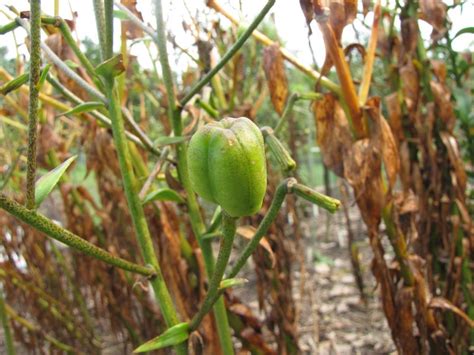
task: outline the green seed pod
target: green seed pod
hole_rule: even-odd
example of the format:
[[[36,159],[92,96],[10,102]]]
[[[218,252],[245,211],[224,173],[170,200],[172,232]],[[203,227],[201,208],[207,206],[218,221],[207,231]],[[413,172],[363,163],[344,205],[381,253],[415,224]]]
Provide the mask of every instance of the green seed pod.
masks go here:
[[[202,127],[193,135],[189,144],[188,155],[189,174],[194,191],[206,200],[219,204],[230,216],[236,217],[253,215],[261,208],[266,188],[266,166],[264,144],[262,135],[258,127],[248,118],[243,117],[239,118],[225,118],[218,122],[209,124]]]

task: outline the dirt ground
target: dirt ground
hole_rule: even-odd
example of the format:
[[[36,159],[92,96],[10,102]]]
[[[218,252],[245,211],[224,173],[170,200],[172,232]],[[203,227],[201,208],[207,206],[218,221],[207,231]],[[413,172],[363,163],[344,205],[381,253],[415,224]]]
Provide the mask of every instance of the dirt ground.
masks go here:
[[[337,355],[362,354],[396,354],[396,350],[391,339],[390,332],[384,316],[375,282],[370,270],[372,255],[360,216],[356,207],[351,207],[350,212],[353,233],[359,250],[367,303],[362,302],[353,276],[348,247],[346,224],[343,213],[332,215],[315,211],[316,216],[301,222],[303,237],[301,249],[306,253],[304,269],[299,265],[295,265],[293,280],[293,293],[299,316],[300,349],[303,354]],[[247,304],[254,310],[255,314],[263,316],[259,311],[255,293],[253,272],[251,265],[242,276],[248,279],[249,283],[235,291],[241,300],[249,300]],[[304,273],[303,286],[301,282],[302,270]]]

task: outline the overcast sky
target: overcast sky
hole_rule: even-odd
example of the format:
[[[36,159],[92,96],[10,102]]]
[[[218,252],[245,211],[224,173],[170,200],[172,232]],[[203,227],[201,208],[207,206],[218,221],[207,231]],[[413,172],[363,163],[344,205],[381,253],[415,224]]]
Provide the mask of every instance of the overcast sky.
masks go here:
[[[274,16],[276,25],[279,30],[279,34],[285,43],[286,48],[298,56],[300,60],[310,65],[312,61],[307,38],[307,28],[299,4],[299,0],[277,0],[271,12]],[[79,38],[88,37],[97,42],[97,35],[93,10],[92,0],[62,0],[60,4],[60,15],[66,19],[71,18],[71,9],[78,12],[76,27]],[[175,34],[179,45],[186,48],[192,46],[194,40],[185,35],[182,25],[183,18],[189,18],[188,12],[183,5],[183,0],[164,0],[167,28]],[[246,23],[250,22],[267,1],[263,0],[219,0],[224,6]],[[450,11],[449,15],[453,22],[452,33],[456,33],[459,29],[470,26],[474,17],[474,1],[467,2],[462,13],[458,11]],[[311,40],[317,62],[320,66],[324,60],[325,52],[323,43],[319,32],[313,20],[313,33]],[[145,21],[155,27],[153,6],[154,0],[137,0],[138,8],[142,13]],[[464,35],[457,38],[453,43],[453,47],[459,51],[474,47],[474,35]],[[9,13],[5,5],[12,5],[20,11],[29,10],[29,4],[27,0],[0,0],[0,10]],[[147,67],[151,67],[151,62],[143,45],[134,45],[132,49],[132,54],[137,55],[141,64]],[[192,13],[206,9],[205,0],[187,0],[187,7]],[[0,36],[0,46],[8,46],[10,56],[14,55],[14,43],[12,34]],[[42,0],[42,9],[45,14],[54,15],[54,0]],[[351,27],[347,26],[343,35],[343,42],[348,43],[355,41],[354,33]],[[423,38],[428,39],[431,32],[431,26],[420,20],[420,26]],[[22,28],[15,31],[18,40],[22,44],[26,35]],[[363,32],[368,33],[368,30],[360,26],[360,20],[356,20],[355,25]],[[0,24],[4,24],[9,20],[0,12]],[[369,13],[365,20],[368,25],[372,23],[372,13]],[[24,45],[18,49],[25,55],[27,51]],[[239,10],[240,2],[244,8],[241,14]],[[119,45],[118,37],[114,44]],[[180,67],[187,64],[179,62]],[[119,30],[115,33],[119,37]],[[448,4],[453,2],[448,0]]]

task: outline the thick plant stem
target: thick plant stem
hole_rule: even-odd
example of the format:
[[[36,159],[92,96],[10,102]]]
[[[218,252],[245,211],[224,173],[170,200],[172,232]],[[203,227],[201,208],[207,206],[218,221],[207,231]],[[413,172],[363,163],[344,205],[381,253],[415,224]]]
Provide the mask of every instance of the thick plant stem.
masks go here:
[[[214,271],[211,279],[206,297],[199,311],[190,323],[190,330],[196,330],[203,318],[211,309],[213,305],[213,300],[217,295],[219,290],[219,286],[222,280],[231,252],[236,229],[236,219],[228,215],[224,212],[222,215],[222,231],[223,237],[220,245],[220,249]]]
[[[105,83],[106,92],[109,100],[109,111],[112,124],[113,135],[118,157],[126,197],[139,245],[145,262],[153,267],[158,276],[150,281],[154,290],[157,300],[160,306],[166,323],[168,327],[172,326],[178,323],[178,318],[170,295],[166,285],[156,256],[142,205],[137,192],[137,187],[130,155],[120,108],[118,105],[118,98],[115,92],[113,78],[106,78]],[[182,354],[188,353],[184,344],[181,344],[175,347],[177,353]]]
[[[115,256],[94,245],[80,237],[54,223],[49,219],[40,214],[27,209],[15,201],[8,198],[3,194],[0,194],[0,207],[23,222],[40,231],[52,238],[57,240],[85,254],[122,269],[150,277],[155,275],[155,270],[147,267],[136,264],[130,262]]]
[[[105,54],[104,60],[111,58],[113,54],[113,29],[114,31],[113,22],[113,0],[104,0],[104,6],[105,12],[104,10],[105,22],[105,49],[104,56]]]
[[[269,209],[259,226],[252,239],[247,245],[234,266],[231,270],[227,278],[234,278],[245,264],[248,259],[258,246],[260,241],[267,232],[271,224],[275,220],[287,194],[291,192],[292,187],[298,182],[293,178],[288,178],[281,183],[277,188]],[[197,327],[202,319],[203,308],[202,308],[192,321],[191,328]],[[208,302],[206,299],[206,304],[214,304],[220,297],[223,294],[224,290],[219,290]],[[197,319],[198,315],[200,319]]]
[[[106,41],[105,26],[104,7],[103,0],[93,0],[94,10],[99,41],[100,52],[102,61],[106,60]]]
[[[280,210],[286,196],[291,190],[292,186],[296,184],[296,179],[292,178],[289,178],[280,183],[276,190],[272,201],[267,213],[263,219],[250,242],[249,242],[229,273],[228,278],[232,278],[235,277],[245,264],[249,257],[251,256],[258,246],[261,240],[277,216]]]
[[[192,228],[201,249],[208,277],[212,277],[214,270],[214,260],[210,240],[202,240],[201,236],[206,232],[206,228],[202,219],[198,203],[189,178],[187,162],[186,143],[178,143],[176,148],[178,163],[178,173],[182,184],[187,194],[187,203],[189,216]],[[162,68],[162,74],[168,98],[169,118],[173,126],[174,136],[181,136],[183,127],[182,128],[181,114],[177,108],[172,75],[168,59],[166,44],[166,31],[163,16],[163,12],[161,0],[156,0],[157,36],[160,63]],[[220,297],[213,308],[221,346],[224,353],[229,355],[233,354],[232,341],[224,301]]]
[[[15,355],[15,351],[13,339],[9,322],[8,316],[6,312],[5,302],[4,300],[3,291],[0,286],[0,320],[1,320],[4,332],[4,337],[6,350],[6,354],[9,355]]]
[[[37,138],[38,104],[38,99],[39,93],[38,84],[40,76],[41,58],[41,51],[40,46],[41,38],[40,34],[41,28],[41,0],[31,0],[30,5],[31,32],[30,35],[31,39],[30,52],[30,73],[29,78],[30,84],[29,107],[28,143],[27,160],[26,204],[28,209],[35,209],[35,188],[36,168]]]
[[[180,102],[180,106],[182,107],[209,82],[225,65],[237,52],[243,45],[252,34],[253,32],[273,6],[276,0],[269,0],[267,3],[254,20],[242,35],[238,39],[234,44],[216,65],[196,84],[193,87],[189,92]]]

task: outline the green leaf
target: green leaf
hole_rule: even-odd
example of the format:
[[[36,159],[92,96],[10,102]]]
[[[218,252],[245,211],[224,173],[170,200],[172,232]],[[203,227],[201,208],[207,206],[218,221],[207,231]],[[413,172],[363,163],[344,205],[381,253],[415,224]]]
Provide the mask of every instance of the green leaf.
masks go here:
[[[65,115],[70,115],[83,113],[92,111],[98,109],[102,107],[105,107],[103,103],[101,102],[86,102],[76,106],[70,110],[62,113],[55,117],[59,117]]]
[[[458,31],[454,37],[453,36],[453,40],[459,36],[463,34],[474,34],[474,27],[467,27]]]
[[[66,170],[77,157],[77,155],[74,155],[52,170],[44,175],[36,182],[35,187],[35,203],[38,208],[39,206],[56,185]]]
[[[51,64],[47,64],[43,69],[41,72],[41,74],[38,82],[36,86],[36,87],[39,91],[42,87],[47,77],[47,73],[48,74],[51,67]]]
[[[122,54],[118,54],[98,65],[95,70],[98,75],[108,78],[112,78],[117,76],[121,74],[125,71],[125,67],[123,63],[123,58]]]
[[[10,92],[15,90],[22,86],[24,84],[28,82],[29,78],[29,73],[24,73],[13,79],[7,82],[7,83],[0,87],[0,94],[6,95]]]
[[[142,202],[144,204],[154,201],[172,201],[180,203],[184,203],[185,201],[184,200],[179,193],[174,190],[167,188],[164,188],[153,191],[146,195]]]
[[[129,20],[128,16],[127,15],[124,11],[120,10],[113,10],[113,17],[114,17],[121,20]]]
[[[163,146],[175,144],[183,142],[187,140],[188,139],[187,137],[179,136],[164,136],[155,140],[155,146]]]
[[[228,288],[239,286],[244,284],[248,282],[248,280],[244,278],[233,278],[229,279],[225,279],[220,282],[220,284],[219,289],[222,290]]]
[[[165,347],[172,346],[179,344],[185,341],[189,336],[189,323],[180,323],[168,329],[162,334],[155,338],[143,344],[134,350],[134,353],[146,352],[158,349],[161,349]]]
[[[65,60],[64,62],[69,68],[74,70],[75,69],[79,68],[79,65],[71,60],[69,59]]]

